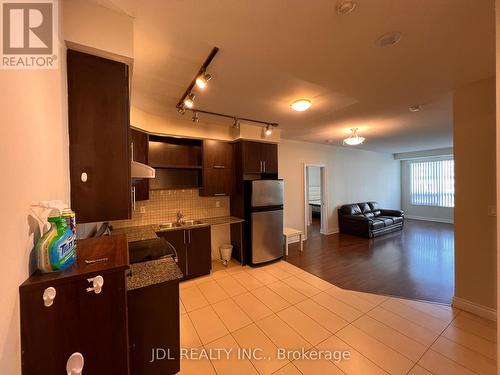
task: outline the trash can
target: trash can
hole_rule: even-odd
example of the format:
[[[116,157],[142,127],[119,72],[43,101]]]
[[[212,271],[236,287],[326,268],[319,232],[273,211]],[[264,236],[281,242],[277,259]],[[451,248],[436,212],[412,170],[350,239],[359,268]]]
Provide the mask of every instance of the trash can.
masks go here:
[[[220,257],[224,265],[227,266],[231,258],[233,247],[233,245],[229,244],[224,244],[219,247],[220,255]]]

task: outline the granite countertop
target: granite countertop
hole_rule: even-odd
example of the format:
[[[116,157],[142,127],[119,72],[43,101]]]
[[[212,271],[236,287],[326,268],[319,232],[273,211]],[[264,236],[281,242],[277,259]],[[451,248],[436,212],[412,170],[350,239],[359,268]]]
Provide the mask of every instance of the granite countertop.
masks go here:
[[[239,223],[244,222],[244,219],[232,216],[223,216],[225,217],[220,217],[210,218],[200,219],[200,221],[208,224],[212,226],[219,225],[223,225]]]
[[[127,290],[133,290],[170,281],[179,280],[184,276],[175,262],[171,257],[160,259],[139,263],[130,264],[130,275],[126,277]]]

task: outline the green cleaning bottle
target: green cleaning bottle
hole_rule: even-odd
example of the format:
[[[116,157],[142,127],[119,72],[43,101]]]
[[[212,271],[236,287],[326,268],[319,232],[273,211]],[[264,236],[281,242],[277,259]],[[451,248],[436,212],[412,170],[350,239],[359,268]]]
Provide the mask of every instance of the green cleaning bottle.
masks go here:
[[[51,223],[51,228],[41,237],[36,246],[38,258],[38,269],[42,272],[47,272],[60,271],[72,265],[76,259],[76,236],[67,224],[66,219],[62,216],[48,217],[48,222]]]

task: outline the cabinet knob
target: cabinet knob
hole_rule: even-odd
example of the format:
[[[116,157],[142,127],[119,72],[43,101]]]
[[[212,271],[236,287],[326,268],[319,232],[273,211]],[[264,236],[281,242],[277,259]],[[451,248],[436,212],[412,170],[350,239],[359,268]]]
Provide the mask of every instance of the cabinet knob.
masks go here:
[[[44,306],[49,307],[53,305],[53,302],[56,296],[56,289],[53,287],[49,287],[45,289],[43,295]]]
[[[87,182],[88,178],[88,176],[86,172],[82,172],[84,173],[81,173],[81,181],[83,182]]]
[[[104,282],[104,280],[102,276],[99,275],[95,277],[87,279],[88,283],[92,283],[92,287],[89,287],[86,289],[88,293],[93,291],[95,294],[99,294],[101,293]]]
[[[84,358],[82,354],[78,352],[75,352],[68,358],[66,366],[66,370],[68,375],[81,375],[83,370],[84,364]]]

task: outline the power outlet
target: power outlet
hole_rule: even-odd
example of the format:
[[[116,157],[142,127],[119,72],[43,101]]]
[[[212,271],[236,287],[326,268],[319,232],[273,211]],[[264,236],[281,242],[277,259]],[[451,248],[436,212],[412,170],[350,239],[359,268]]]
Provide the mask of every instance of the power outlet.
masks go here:
[[[216,208],[220,208],[220,201],[216,201],[216,206],[215,204]]]
[[[145,214],[146,212],[146,207],[145,206],[141,206],[140,208],[140,212],[141,214]]]
[[[497,216],[497,209],[495,205],[491,205],[489,206],[488,207],[488,215],[491,216]]]

